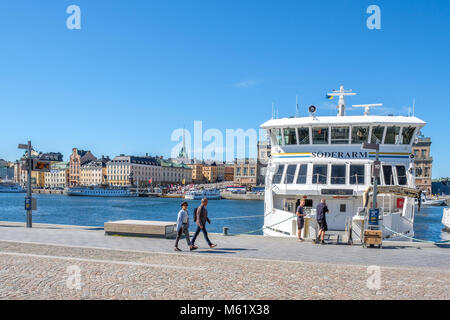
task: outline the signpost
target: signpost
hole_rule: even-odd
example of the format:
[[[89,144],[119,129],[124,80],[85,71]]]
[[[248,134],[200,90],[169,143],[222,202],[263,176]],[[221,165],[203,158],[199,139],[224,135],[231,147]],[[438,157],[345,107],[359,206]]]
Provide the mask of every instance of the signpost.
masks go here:
[[[31,141],[30,142],[29,140],[27,145],[23,144],[19,144],[18,147],[19,149],[23,149],[27,150],[27,160],[26,158],[27,164],[27,194],[25,199],[26,221],[26,227],[28,228],[32,228],[32,215],[33,205],[31,183],[31,171],[32,167],[31,150],[32,150]]]
[[[37,200],[34,198],[32,198],[32,182],[31,173],[32,171],[45,172],[49,172],[50,168],[51,162],[47,160],[33,159],[31,154],[32,148],[31,141],[28,141],[28,144],[19,144],[17,149],[27,150],[27,156],[23,167],[27,172],[27,192],[25,200],[26,220],[26,228],[32,228],[32,211],[37,209]]]
[[[382,231],[380,227],[379,210],[377,207],[377,192],[378,180],[380,176],[381,163],[379,160],[379,141],[378,138],[375,144],[364,143],[362,146],[363,149],[370,149],[376,151],[376,158],[373,164],[372,170],[373,182],[373,198],[372,207],[369,211],[367,219],[367,226],[363,229],[368,229],[364,231],[364,235],[363,244],[365,247],[368,243],[371,246],[377,244],[380,249],[382,242]]]

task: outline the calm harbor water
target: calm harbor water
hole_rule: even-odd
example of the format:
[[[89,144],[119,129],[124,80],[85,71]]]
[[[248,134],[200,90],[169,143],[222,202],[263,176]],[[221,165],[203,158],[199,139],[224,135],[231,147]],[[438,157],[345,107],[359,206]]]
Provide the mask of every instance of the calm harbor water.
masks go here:
[[[91,226],[103,226],[104,222],[111,221],[129,219],[146,220],[175,221],[179,210],[182,199],[152,198],[105,198],[83,197],[71,197],[60,195],[43,195],[38,194],[33,196],[38,199],[38,210],[33,212],[33,222],[40,223]],[[241,233],[256,230],[262,227],[264,202],[260,201],[213,200],[208,203],[209,214],[212,224],[207,226],[209,232],[221,232],[224,226],[229,227],[231,233]],[[415,232],[415,237],[420,239],[433,241],[450,240],[450,233],[443,231],[442,219],[443,207],[427,207],[416,213]],[[0,221],[25,222],[24,194],[0,194]],[[189,201],[190,218],[194,208],[199,205],[200,201]],[[238,216],[253,216],[246,218],[233,219]],[[191,218],[191,231],[194,229]],[[263,234],[261,231],[253,234]]]

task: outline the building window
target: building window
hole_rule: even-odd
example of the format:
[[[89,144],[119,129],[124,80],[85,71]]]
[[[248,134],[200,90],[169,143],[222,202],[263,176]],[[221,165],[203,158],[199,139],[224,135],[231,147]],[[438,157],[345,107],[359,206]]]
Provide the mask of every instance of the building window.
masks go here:
[[[328,144],[328,134],[329,128],[327,127],[315,127],[312,129],[313,133],[313,144]]]
[[[332,127],[331,130],[331,144],[348,144],[349,142],[349,127]]]
[[[426,157],[426,149],[422,149],[421,152],[421,157],[424,158]]]
[[[345,184],[346,170],[346,165],[332,165],[331,172],[331,184]]]
[[[312,183],[315,184],[326,184],[327,182],[327,172],[328,166],[326,165],[314,165],[313,168],[313,172]]]
[[[368,142],[369,132],[369,127],[365,127],[357,126],[356,127],[352,127],[352,144],[361,144],[367,142]]]
[[[291,128],[285,128],[284,131],[284,139],[285,145],[295,145],[297,144],[296,131],[295,129]]]

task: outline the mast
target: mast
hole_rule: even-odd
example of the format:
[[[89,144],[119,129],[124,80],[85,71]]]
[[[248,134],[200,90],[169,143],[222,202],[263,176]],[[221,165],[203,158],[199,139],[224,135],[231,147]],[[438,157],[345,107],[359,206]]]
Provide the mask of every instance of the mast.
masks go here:
[[[339,91],[335,90],[334,89],[332,93],[328,93],[328,96],[334,97],[335,96],[339,96],[338,109],[338,116],[345,116],[345,101],[344,97],[347,96],[353,96],[357,94],[355,93],[353,93],[352,90],[344,90],[344,86],[342,84]]]

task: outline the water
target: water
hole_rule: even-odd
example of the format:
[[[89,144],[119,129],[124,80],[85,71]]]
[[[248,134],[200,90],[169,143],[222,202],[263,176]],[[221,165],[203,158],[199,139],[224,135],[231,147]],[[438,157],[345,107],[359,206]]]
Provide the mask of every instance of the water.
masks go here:
[[[128,219],[145,220],[175,221],[183,199],[157,198],[105,198],[83,197],[71,197],[60,195],[51,195],[38,194],[34,195],[38,200],[38,210],[33,212],[33,222],[38,223],[90,226],[98,226],[103,227],[104,222]],[[209,214],[212,224],[207,226],[208,231],[221,233],[224,226],[229,227],[230,233],[239,233],[257,230],[263,226],[263,215],[264,205],[263,201],[211,200],[208,205]],[[415,224],[415,238],[431,241],[450,240],[450,233],[443,231],[442,219],[443,207],[427,207],[416,213]],[[0,193],[0,221],[26,222],[26,214],[24,207],[24,194],[6,194]],[[199,200],[188,201],[190,216],[192,218],[193,209],[200,204]],[[224,219],[237,216],[258,216],[241,219]],[[191,218],[191,232],[194,228]],[[261,230],[252,234],[262,234]]]
[[[43,223],[88,226],[103,226],[105,222],[129,219],[140,220],[176,221],[180,205],[185,199],[157,198],[107,198],[85,197],[72,197],[61,195],[36,194],[32,196],[37,198],[38,211],[33,211],[33,223]],[[224,226],[229,227],[230,233],[239,233],[257,230],[263,226],[263,215],[264,205],[263,201],[210,200],[208,204],[208,216],[213,224],[207,225],[207,231],[221,233]],[[0,193],[0,221],[26,222],[26,212],[24,208],[24,194],[12,194]],[[192,218],[194,208],[200,205],[200,200],[188,200],[190,217],[191,231],[195,229]],[[259,216],[250,218],[238,219],[223,219],[238,216]],[[253,234],[263,234],[261,230]]]

